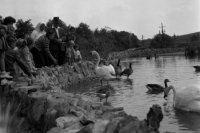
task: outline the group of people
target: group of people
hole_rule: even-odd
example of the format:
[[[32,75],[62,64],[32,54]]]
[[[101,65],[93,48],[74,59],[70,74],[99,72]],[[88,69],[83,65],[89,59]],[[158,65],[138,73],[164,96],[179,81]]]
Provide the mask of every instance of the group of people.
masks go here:
[[[28,75],[30,77],[34,75],[36,70],[44,66],[58,65],[62,65],[65,63],[71,65],[75,62],[81,61],[82,57],[80,51],[79,46],[74,43],[76,38],[74,34],[75,28],[70,28],[70,33],[65,33],[64,29],[59,26],[61,21],[58,17],[54,17],[52,21],[52,27],[48,27],[43,23],[38,23],[35,28],[31,33],[26,33],[21,37],[17,39],[14,25],[16,22],[15,18],[10,16],[3,18],[0,15],[0,71],[1,71],[0,75],[0,79],[4,79],[12,78],[19,73]]]

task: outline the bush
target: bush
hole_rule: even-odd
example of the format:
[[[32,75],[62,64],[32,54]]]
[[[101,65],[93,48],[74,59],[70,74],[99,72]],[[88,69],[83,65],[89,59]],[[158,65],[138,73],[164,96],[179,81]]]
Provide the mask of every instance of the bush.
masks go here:
[[[16,31],[15,31],[16,33],[16,37],[19,38],[24,38],[26,34],[31,34],[31,33],[34,29],[33,24],[32,24],[30,19],[26,21],[24,21],[21,19],[19,19],[16,23]]]

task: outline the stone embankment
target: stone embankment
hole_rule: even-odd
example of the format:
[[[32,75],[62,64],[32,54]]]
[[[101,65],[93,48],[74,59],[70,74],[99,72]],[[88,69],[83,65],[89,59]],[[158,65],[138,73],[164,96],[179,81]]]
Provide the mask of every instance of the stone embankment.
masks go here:
[[[155,55],[170,53],[184,52],[186,50],[183,48],[171,48],[155,49],[146,49],[136,48],[132,48],[134,49],[129,49],[124,51],[118,52],[113,52],[108,55],[108,58],[111,59],[125,58],[138,57],[142,57],[153,56],[154,58],[155,54],[157,54]]]
[[[150,109],[145,120],[140,120],[136,117],[128,115],[125,113],[122,107],[115,108],[110,105],[105,104],[96,99],[86,95],[69,93],[65,92],[65,88],[73,84],[80,84],[83,82],[89,82],[96,77],[94,70],[94,66],[91,62],[87,62],[77,63],[72,66],[65,65],[61,67],[49,68],[43,68],[39,70],[35,80],[31,82],[28,78],[20,77],[10,85],[6,85],[2,86],[0,90],[1,100],[5,103],[8,101],[12,101],[13,108],[16,116],[16,120],[18,120],[16,128],[14,130],[19,133],[137,133],[135,132],[144,133],[158,133],[160,123],[163,117],[161,107],[157,105],[153,105]]]

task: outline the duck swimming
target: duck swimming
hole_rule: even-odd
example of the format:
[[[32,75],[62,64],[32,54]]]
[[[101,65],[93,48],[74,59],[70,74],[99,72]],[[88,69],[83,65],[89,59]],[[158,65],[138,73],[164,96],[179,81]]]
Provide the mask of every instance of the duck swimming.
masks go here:
[[[146,87],[147,88],[149,93],[160,93],[164,91],[168,86],[167,83],[169,82],[171,82],[167,79],[164,80],[164,84],[165,86],[164,87],[158,84],[147,84]]]
[[[195,69],[195,71],[200,71],[200,66],[198,65],[192,67],[196,68]]]

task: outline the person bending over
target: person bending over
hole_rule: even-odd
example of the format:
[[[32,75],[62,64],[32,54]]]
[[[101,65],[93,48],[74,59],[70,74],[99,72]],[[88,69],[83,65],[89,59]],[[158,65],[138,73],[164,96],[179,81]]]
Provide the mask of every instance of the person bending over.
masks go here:
[[[10,72],[11,75],[14,76],[16,75],[16,72],[14,66],[15,63],[22,69],[24,73],[28,75],[30,77],[32,77],[31,71],[24,61],[21,59],[19,54],[17,50],[14,50],[16,46],[16,39],[15,39],[12,37],[8,37],[7,40],[10,47],[9,47],[7,52],[6,50],[5,59],[6,71]]]
[[[35,43],[34,49],[33,47],[31,50],[35,64],[36,68],[41,68],[39,67],[47,66],[51,65],[52,62],[54,65],[57,65],[57,61],[52,55],[49,49],[50,40],[54,39],[55,33],[52,29],[48,29],[46,35],[41,36]]]

